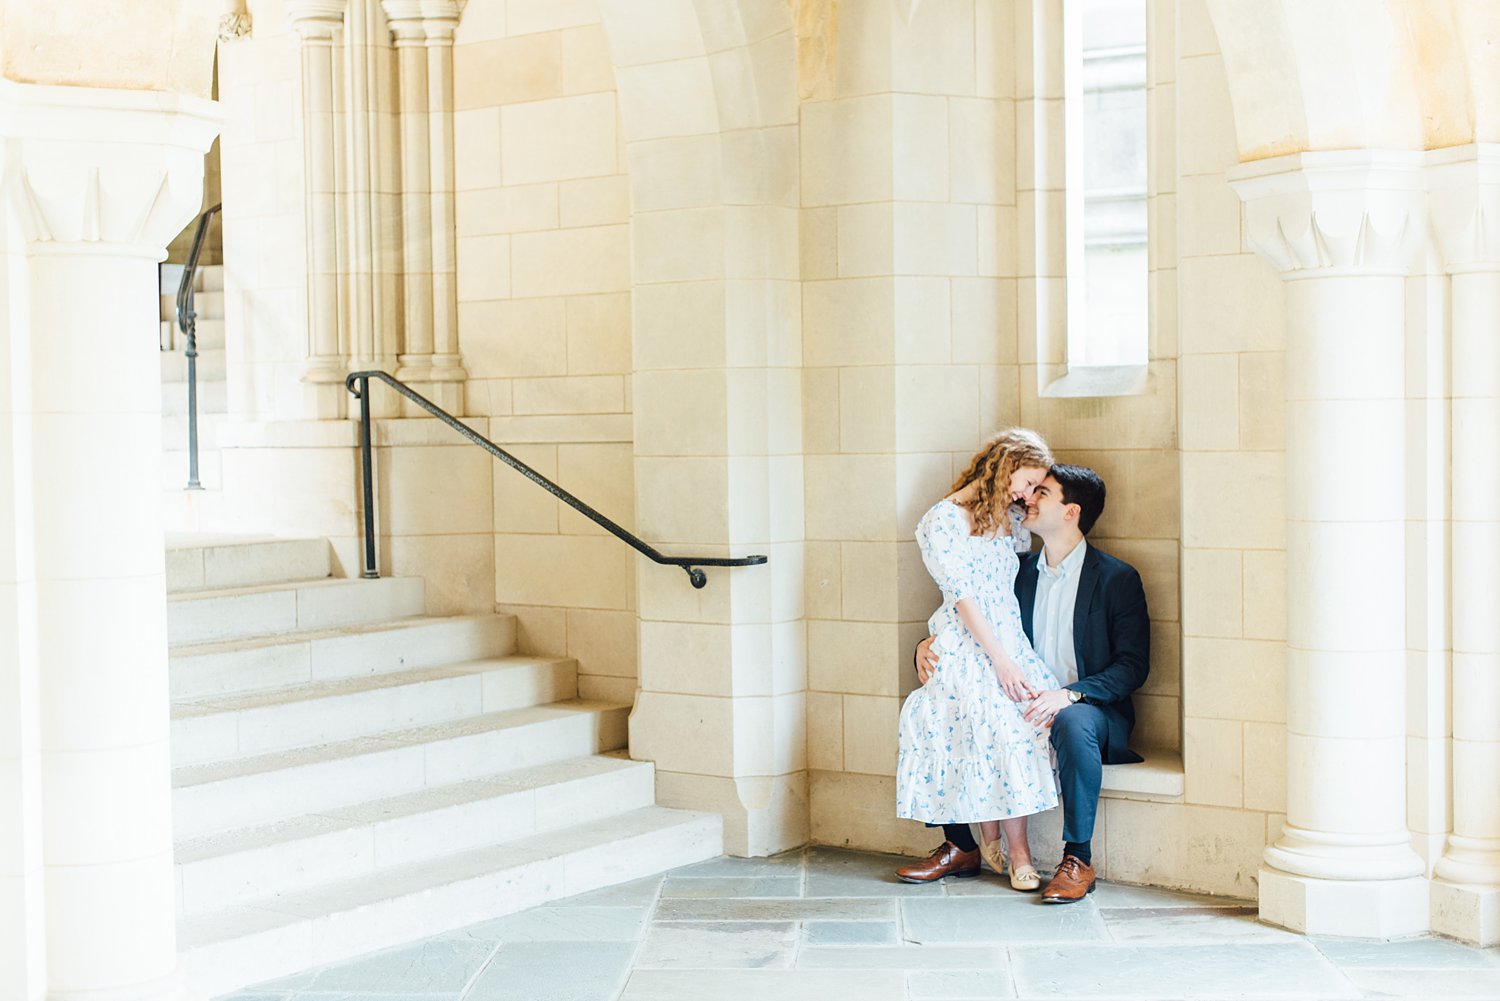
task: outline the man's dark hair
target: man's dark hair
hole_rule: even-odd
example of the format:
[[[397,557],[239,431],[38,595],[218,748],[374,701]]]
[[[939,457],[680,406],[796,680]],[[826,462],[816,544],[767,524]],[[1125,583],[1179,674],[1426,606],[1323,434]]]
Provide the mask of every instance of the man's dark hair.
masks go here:
[[[1050,467],[1049,474],[1060,484],[1063,504],[1076,504],[1080,507],[1079,526],[1081,533],[1087,535],[1105,508],[1106,490],[1104,481],[1093,469],[1079,465],[1057,464]]]

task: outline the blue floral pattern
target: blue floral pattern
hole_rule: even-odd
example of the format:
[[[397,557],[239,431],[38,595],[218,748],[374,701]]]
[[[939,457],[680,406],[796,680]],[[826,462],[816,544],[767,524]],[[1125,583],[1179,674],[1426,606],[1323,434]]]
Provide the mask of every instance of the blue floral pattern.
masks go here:
[[[897,816],[936,824],[973,822],[1026,816],[1051,809],[1058,804],[1058,784],[1049,731],[1024,720],[1023,705],[1010,701],[1001,688],[989,658],[958,616],[957,601],[973,598],[1002,646],[1036,689],[1058,688],[1058,681],[1033,650],[1025,634],[1013,586],[1019,567],[1019,553],[1030,549],[1030,537],[1014,508],[1011,514],[1011,536],[973,537],[966,514],[954,502],[943,500],[931,508],[919,522],[916,534],[924,562],[943,594],[943,604],[927,622],[939,661],[928,683],[909,694],[900,713],[897,776]]]

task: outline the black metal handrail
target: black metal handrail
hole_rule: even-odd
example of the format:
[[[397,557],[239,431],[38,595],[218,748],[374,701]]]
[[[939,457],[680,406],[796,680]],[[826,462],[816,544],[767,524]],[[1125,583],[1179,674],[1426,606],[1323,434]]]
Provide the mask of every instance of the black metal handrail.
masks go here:
[[[194,289],[196,272],[203,242],[212,216],[221,210],[223,204],[215,204],[199,216],[188,258],[183,270],[176,297],[176,315],[178,328],[185,335],[185,344],[188,423],[188,451],[189,469],[187,490],[203,490],[199,477],[196,366],[197,361],[195,294]]]
[[[733,558],[668,556],[662,553],[498,446],[387,372],[371,370],[351,373],[346,379],[346,389],[360,401],[360,439],[364,508],[365,557],[364,578],[379,578],[375,552],[371,419],[368,397],[369,384],[372,379],[383,382],[467,439],[517,471],[657,564],[678,566],[686,572],[694,589],[702,589],[707,583],[706,573],[698,567],[741,567],[767,564],[768,557],[761,555]]]

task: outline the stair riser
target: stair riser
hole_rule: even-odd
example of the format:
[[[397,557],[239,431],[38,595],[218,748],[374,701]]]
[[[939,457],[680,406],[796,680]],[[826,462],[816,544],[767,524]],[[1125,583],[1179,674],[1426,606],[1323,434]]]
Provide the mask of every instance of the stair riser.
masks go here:
[[[328,577],[331,571],[330,545],[324,540],[270,540],[263,542],[218,546],[168,549],[166,568],[168,593],[207,588],[236,588]]]
[[[324,637],[239,650],[173,656],[170,668],[171,694],[174,699],[192,699],[264,690],[330,679],[364,676],[504,656],[515,650],[515,620],[507,615],[426,624],[398,630]]]
[[[497,786],[494,797],[342,831],[328,832],[255,850],[178,865],[183,913],[195,914],[299,891],[383,869],[490,846],[533,834],[560,829],[582,817],[605,817],[651,805],[654,800],[653,768],[644,765],[545,787],[508,792]],[[577,812],[581,803],[588,803],[587,813]]]
[[[199,350],[222,350],[225,346],[225,321],[221,318],[206,317],[200,309],[195,323],[195,338]],[[178,329],[174,310],[173,319],[161,321],[160,344],[173,346],[173,350],[180,351],[185,349],[186,336]]]
[[[262,981],[489,920],[586,890],[609,886],[717,856],[722,851],[722,832],[718,817],[697,819],[674,827],[629,837],[593,849],[520,865],[329,915],[305,920],[291,926],[191,950],[183,955],[190,982],[198,992],[216,995]]]
[[[426,606],[421,578],[383,578],[376,580],[351,580],[314,587],[296,588],[214,597],[179,597],[168,602],[168,643],[175,645],[218,642],[304,630],[318,630],[373,623],[422,614]]]
[[[572,662],[539,663],[522,666],[497,666],[494,671],[291,703],[172,720],[172,752],[174,766],[225,760],[367,736],[509,709],[541,705],[576,698],[576,668]]]
[[[257,825],[491,775],[498,767],[517,768],[623,748],[628,710],[618,708],[539,721],[535,723],[415,745],[394,747],[346,758],[174,789],[173,798],[174,838],[180,840]]]

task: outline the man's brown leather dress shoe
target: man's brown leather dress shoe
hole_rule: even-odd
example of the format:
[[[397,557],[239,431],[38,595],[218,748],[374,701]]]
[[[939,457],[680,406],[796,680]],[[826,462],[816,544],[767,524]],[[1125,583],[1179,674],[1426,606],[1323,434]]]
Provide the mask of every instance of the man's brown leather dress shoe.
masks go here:
[[[1091,865],[1072,855],[1065,855],[1054,876],[1043,891],[1042,897],[1043,903],[1067,903],[1079,901],[1095,889],[1095,875]]]
[[[977,848],[971,851],[961,851],[953,843],[946,841],[925,860],[897,869],[895,875],[907,883],[924,883],[939,880],[949,875],[964,878],[978,876],[980,872],[980,854]]]

